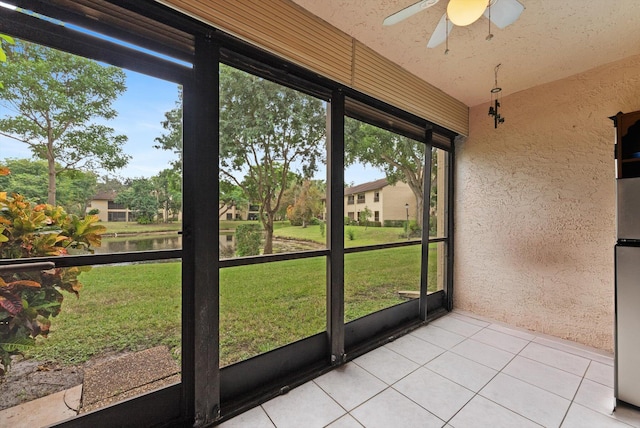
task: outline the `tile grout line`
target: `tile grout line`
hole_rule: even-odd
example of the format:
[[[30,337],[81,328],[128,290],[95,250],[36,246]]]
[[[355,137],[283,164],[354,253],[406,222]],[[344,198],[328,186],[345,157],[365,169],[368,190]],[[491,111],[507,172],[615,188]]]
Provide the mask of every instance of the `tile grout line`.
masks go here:
[[[267,417],[272,424],[275,428],[279,428],[278,427],[275,422],[269,414],[262,404],[261,403],[260,407]]]
[[[453,420],[457,414],[465,408],[472,400],[478,396],[499,406],[537,425],[542,426],[542,425],[519,413],[514,410],[509,408],[486,397],[485,397],[479,393],[500,374],[505,367],[511,363],[515,357],[519,355],[520,354],[514,354],[512,358],[504,365],[502,369],[496,371],[496,374],[480,388],[477,392],[473,391],[474,395],[448,420],[447,419],[446,424],[450,424],[451,420]],[[502,350],[492,345],[490,345],[482,342],[478,342],[498,350]],[[490,326],[487,325],[477,332],[476,334],[483,330],[488,328]],[[458,356],[473,361],[461,355]],[[487,367],[493,369],[480,363],[477,363]],[[528,345],[524,345],[526,346],[521,349],[523,349]],[[470,337],[466,339],[470,339]],[[506,373],[503,374],[507,375]],[[530,343],[532,342],[528,341]]]

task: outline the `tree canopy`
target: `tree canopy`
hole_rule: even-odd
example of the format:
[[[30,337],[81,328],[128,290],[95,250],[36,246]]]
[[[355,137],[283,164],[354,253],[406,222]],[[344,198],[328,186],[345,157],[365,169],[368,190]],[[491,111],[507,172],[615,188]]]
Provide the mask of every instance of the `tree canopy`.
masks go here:
[[[102,124],[117,115],[111,104],[126,90],[124,72],[116,67],[102,65],[94,61],[28,42],[16,40],[15,45],[6,47],[7,62],[0,64],[0,80],[4,85],[4,89],[0,90],[0,103],[7,113],[0,121],[0,134],[26,144],[31,150],[35,158],[46,160],[48,169],[47,190],[47,202],[52,205],[56,204],[56,178],[65,170],[81,170],[90,171],[98,168],[113,171],[126,165],[129,159],[122,148],[127,139],[125,135],[117,135],[114,129]]]
[[[294,90],[221,64],[220,70],[220,171],[222,178],[241,187],[251,202],[259,204],[260,219],[265,230],[264,254],[272,254],[273,224],[281,203],[283,194],[288,187],[291,172],[295,172],[306,178],[311,176],[323,158],[326,121],[325,108],[323,102]]]
[[[181,174],[182,170],[183,152],[183,122],[182,118],[183,114],[183,91],[182,86],[179,86],[178,98],[173,109],[165,113],[165,119],[161,123],[162,127],[168,132],[154,139],[158,144],[153,147],[170,151],[178,155],[178,160],[171,162],[174,169]]]
[[[352,119],[346,118],[345,123],[345,164],[349,165],[359,162],[383,169],[390,184],[394,184],[400,181],[408,184],[416,200],[416,207],[415,218],[417,223],[421,225],[423,208],[423,188],[424,160],[426,146],[422,143],[377,127]]]
[[[153,192],[156,196],[157,201],[162,211],[162,219],[166,222],[172,219],[176,218],[182,207],[182,186],[181,175],[174,169],[164,169],[150,179],[154,188]]]
[[[159,210],[161,206],[157,192],[152,179],[142,178],[135,178],[127,182],[127,189],[118,194],[114,202],[123,204],[130,210],[135,217],[137,222],[142,224],[146,224],[154,222]]]
[[[47,199],[47,183],[48,171],[47,162],[42,160],[18,159],[6,159],[1,163],[12,172],[5,176],[0,176],[0,188],[9,194],[16,193],[23,195],[29,201],[35,203],[45,203]],[[87,203],[95,193],[97,177],[93,173],[74,170],[66,170],[59,175],[57,185],[57,201],[68,213],[75,214],[81,217],[85,215]]]
[[[293,197],[293,201],[287,206],[287,217],[290,221],[292,225],[299,225],[305,227],[315,218],[322,214],[323,205],[322,200],[325,195],[325,188],[324,183],[320,183],[312,180],[306,180],[301,184],[297,184],[289,189],[287,193]]]

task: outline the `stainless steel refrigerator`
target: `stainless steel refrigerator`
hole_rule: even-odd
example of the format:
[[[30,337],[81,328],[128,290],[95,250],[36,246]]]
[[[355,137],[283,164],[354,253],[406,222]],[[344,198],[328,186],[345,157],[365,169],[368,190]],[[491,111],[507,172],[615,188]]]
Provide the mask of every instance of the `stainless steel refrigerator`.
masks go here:
[[[617,180],[617,235],[618,239],[615,251],[616,275],[615,289],[616,327],[615,373],[615,391],[616,401],[628,403],[640,407],[640,178],[625,178]]]

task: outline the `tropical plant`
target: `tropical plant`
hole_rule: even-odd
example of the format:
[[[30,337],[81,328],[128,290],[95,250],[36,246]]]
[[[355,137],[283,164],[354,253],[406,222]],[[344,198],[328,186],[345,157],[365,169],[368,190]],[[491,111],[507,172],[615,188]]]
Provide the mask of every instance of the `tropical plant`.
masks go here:
[[[28,347],[34,345],[37,336],[47,337],[52,317],[59,315],[64,297],[61,291],[73,293],[78,297],[82,285],[78,279],[79,274],[91,267],[54,268],[42,270],[32,270],[8,271],[0,274],[0,365],[0,376],[4,375],[11,363],[11,356],[19,354]],[[32,204],[19,194],[7,196],[6,192],[0,192],[0,258],[9,259],[89,253],[93,252],[92,248],[101,244],[101,234],[106,231],[106,227],[96,224],[99,220],[97,216],[87,216],[83,218],[66,213],[62,207],[57,207],[47,204]],[[2,172],[5,176],[8,170],[2,168]]]

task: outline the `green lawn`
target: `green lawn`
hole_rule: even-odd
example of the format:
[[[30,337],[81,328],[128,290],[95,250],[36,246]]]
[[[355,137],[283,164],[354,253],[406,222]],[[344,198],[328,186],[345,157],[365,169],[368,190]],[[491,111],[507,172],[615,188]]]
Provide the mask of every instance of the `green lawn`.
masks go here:
[[[157,223],[145,225],[141,225],[135,222],[103,222],[99,224],[106,226],[108,234],[115,234],[113,233],[121,234],[125,233],[130,234],[153,233],[172,231],[179,231],[183,228],[181,222],[163,223]]]
[[[396,242],[406,240],[406,236],[403,228],[377,227],[351,226],[345,226],[345,247],[351,247],[371,245]],[[313,241],[326,244],[326,229],[324,238],[322,235],[320,225],[312,225],[305,228],[298,226],[290,226],[287,222],[276,228],[274,226],[274,236],[279,237],[306,240]],[[353,240],[349,239],[349,231],[352,231]]]
[[[39,359],[59,361],[68,364],[75,364],[106,352],[143,349],[161,344],[168,345],[178,356],[180,348],[181,263],[169,262],[95,267],[80,278],[84,286],[78,299],[71,295],[66,296],[61,314],[53,320],[50,338],[38,340],[38,346],[29,350],[28,355]],[[221,269],[220,275],[221,284],[220,295],[221,309],[220,320],[221,359],[224,366],[325,330],[326,269],[324,257],[312,258]],[[419,290],[420,245],[413,246],[346,254],[345,259],[345,320],[349,321],[404,301],[396,293],[402,290]],[[381,236],[397,238],[399,231],[350,226],[357,230],[353,245],[364,245]],[[318,226],[303,229],[283,225],[278,230],[286,236],[317,241],[322,239]],[[435,291],[436,252],[431,250],[429,258],[430,291]]]
[[[45,360],[54,360],[69,364],[79,363],[103,352],[144,349],[164,343],[171,348],[180,348],[181,263],[166,263],[140,264],[95,267],[88,272],[81,274],[80,280],[83,285],[79,299],[66,292],[61,313],[52,320],[51,333],[47,339],[38,339],[38,345],[28,351],[28,355]]]

